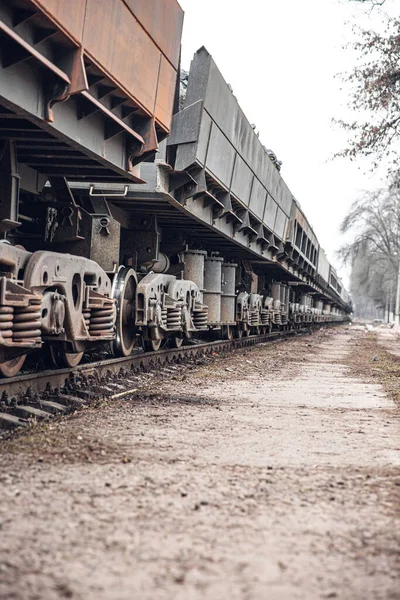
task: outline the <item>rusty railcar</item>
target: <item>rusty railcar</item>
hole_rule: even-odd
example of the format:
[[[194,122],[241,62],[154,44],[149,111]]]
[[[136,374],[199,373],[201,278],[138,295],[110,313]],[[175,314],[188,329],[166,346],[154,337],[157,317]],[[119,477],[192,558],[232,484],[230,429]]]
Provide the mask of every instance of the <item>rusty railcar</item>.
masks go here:
[[[93,248],[83,245],[97,227],[111,233],[113,247],[119,244],[119,230],[94,217],[76,204],[70,186],[72,181],[109,182],[140,182],[138,164],[156,152],[159,142],[169,135],[176,93],[183,11],[175,0],[17,0],[0,0],[0,231],[3,241],[1,252],[0,349],[0,367],[4,375],[16,373],[25,353],[42,345],[46,338],[57,341],[51,351],[68,364],[75,364],[88,344],[115,339],[115,301],[111,301],[111,280],[92,257],[96,258]]]
[[[337,287],[328,286],[318,264],[319,242],[281,176],[280,164],[273,152],[263,146],[208,52],[200,48],[192,63],[184,106],[181,111],[178,80],[183,12],[175,0],[45,0],[0,0],[0,261],[0,373],[10,377],[18,372],[29,352],[44,349],[55,366],[77,366],[84,352],[111,347],[114,355],[129,356],[138,340],[146,350],[157,351],[163,343],[178,346],[193,337],[238,337],[323,321],[342,320],[348,310]]]
[[[70,180],[138,181],[135,165],[157,150],[159,141],[169,135],[172,115],[179,58],[183,13],[176,0],[73,0],[0,0],[0,107],[0,139],[11,143],[18,155],[18,161],[40,174],[66,177]]]

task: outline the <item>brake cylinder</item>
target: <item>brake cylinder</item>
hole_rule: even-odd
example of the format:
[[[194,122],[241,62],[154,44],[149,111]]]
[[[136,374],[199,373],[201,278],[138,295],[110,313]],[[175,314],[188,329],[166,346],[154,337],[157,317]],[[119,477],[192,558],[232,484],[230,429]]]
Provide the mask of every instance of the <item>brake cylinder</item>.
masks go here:
[[[209,323],[220,323],[221,319],[221,298],[222,294],[221,287],[222,268],[223,258],[214,256],[211,256],[205,259],[204,278],[204,302],[208,307],[208,319]]]
[[[221,322],[235,322],[236,306],[235,282],[236,276],[236,269],[237,265],[233,263],[224,263],[222,266],[222,286],[221,309]]]
[[[204,282],[205,258],[207,254],[206,251],[198,250],[187,250],[184,254],[184,279],[187,280],[192,281],[196,284],[200,291],[200,301],[203,302]]]

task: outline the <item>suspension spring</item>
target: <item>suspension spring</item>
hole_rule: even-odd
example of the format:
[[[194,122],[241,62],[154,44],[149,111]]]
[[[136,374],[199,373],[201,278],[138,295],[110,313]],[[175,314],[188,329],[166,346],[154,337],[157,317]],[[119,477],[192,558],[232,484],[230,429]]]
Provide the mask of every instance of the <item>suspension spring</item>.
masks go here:
[[[31,300],[30,304],[26,307],[15,307],[13,325],[13,332],[12,336],[14,341],[32,340],[37,342],[41,342],[41,299],[36,300]]]
[[[90,322],[91,313],[90,309],[84,309],[82,312],[85,324],[85,325],[89,330]]]
[[[110,336],[114,331],[114,310],[112,306],[106,306],[102,308],[92,308],[90,312],[89,331],[89,335],[97,337]]]
[[[204,307],[202,310],[194,312],[193,317],[193,322],[197,330],[198,329],[205,329],[207,328],[208,318],[208,307]]]
[[[273,318],[273,323],[277,325],[280,325],[281,323],[281,315],[279,311],[274,311]]]
[[[161,315],[162,325],[163,327],[167,327],[167,312],[168,312],[166,307],[163,307],[161,310]]]
[[[7,306],[0,306],[0,331],[1,335],[4,339],[8,339],[12,338],[13,332],[12,332],[14,313],[14,308]]]
[[[254,310],[250,311],[249,317],[251,318],[249,319],[251,327],[252,326],[257,326],[259,323],[259,314],[258,310]]]
[[[269,311],[265,310],[261,312],[261,324],[264,325],[268,325],[270,321],[270,318]]]
[[[177,330],[181,329],[181,309],[179,308],[168,308],[167,311],[167,328],[173,330]]]

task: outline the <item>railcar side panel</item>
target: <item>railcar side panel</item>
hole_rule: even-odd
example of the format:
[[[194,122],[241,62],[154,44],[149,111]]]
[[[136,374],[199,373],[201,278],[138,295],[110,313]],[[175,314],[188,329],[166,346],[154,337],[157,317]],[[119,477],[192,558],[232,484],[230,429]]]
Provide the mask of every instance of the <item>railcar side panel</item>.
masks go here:
[[[31,0],[31,4],[73,40],[78,45],[83,47],[84,54],[89,57],[149,115],[155,113],[156,120],[166,133],[170,130],[173,102],[177,71],[179,67],[180,44],[183,22],[183,11],[175,0],[76,0],[72,3],[68,0]]]

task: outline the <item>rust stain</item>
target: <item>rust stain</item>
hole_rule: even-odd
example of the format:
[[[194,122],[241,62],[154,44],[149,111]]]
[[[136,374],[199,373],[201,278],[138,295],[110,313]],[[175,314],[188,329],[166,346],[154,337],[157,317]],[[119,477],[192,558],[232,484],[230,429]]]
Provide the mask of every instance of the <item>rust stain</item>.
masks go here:
[[[144,28],[155,42],[168,61],[177,69],[179,65],[180,43],[176,43],[181,39],[183,23],[183,11],[176,0],[124,0],[126,4]]]
[[[86,4],[86,0],[73,0],[73,9],[69,0],[31,0],[34,5],[41,9],[54,21],[76,41],[80,44],[82,41]]]
[[[44,13],[58,27],[79,45],[83,47],[83,54],[91,58],[101,70],[121,88],[136,103],[150,115],[154,115],[158,124],[167,132],[170,128],[175,87],[179,58],[183,18],[183,11],[176,0],[73,0],[31,0],[32,4]]]

